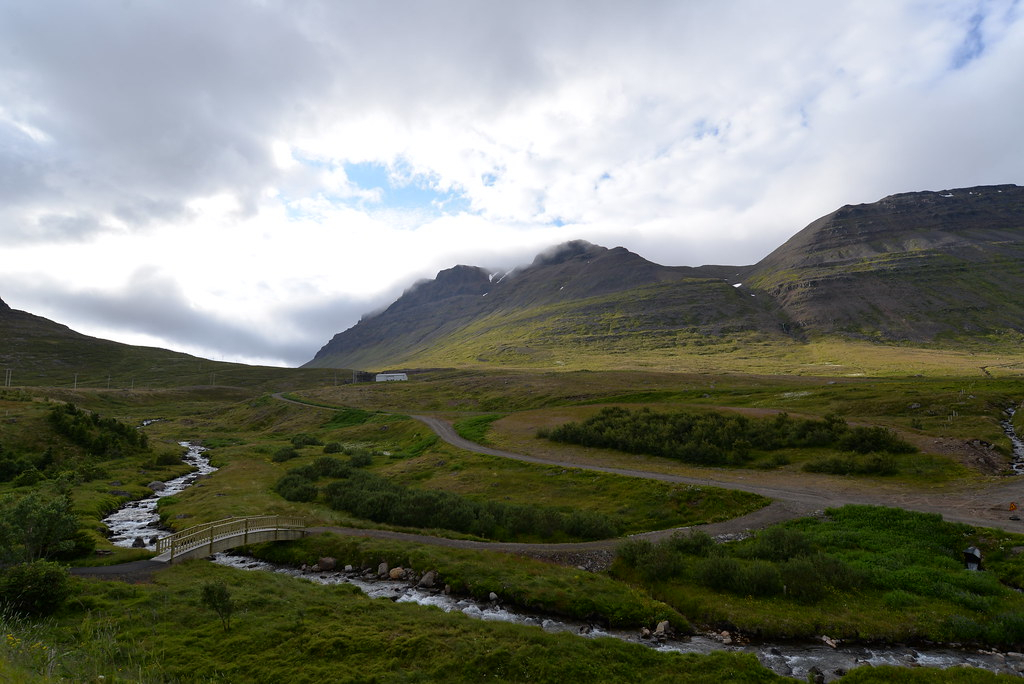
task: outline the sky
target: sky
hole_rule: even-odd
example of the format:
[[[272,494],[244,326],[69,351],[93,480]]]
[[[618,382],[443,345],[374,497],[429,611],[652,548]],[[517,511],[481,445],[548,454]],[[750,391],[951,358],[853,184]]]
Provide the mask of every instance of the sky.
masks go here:
[[[1018,0],[616,0],[216,0],[0,0],[0,300],[107,340],[175,349],[217,360],[292,366],[307,362],[330,337],[391,302],[413,283],[459,263],[500,270],[524,264],[552,245],[575,239],[625,248],[663,265],[754,264],[816,218],[847,204],[868,203],[899,192],[1024,182],[1024,6]]]

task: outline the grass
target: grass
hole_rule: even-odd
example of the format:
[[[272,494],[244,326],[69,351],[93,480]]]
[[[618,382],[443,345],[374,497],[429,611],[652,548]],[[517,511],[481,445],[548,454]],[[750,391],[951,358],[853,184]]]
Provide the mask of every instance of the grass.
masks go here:
[[[95,681],[101,674],[109,681],[212,681],[253,682],[484,681],[638,681],[703,681],[766,682],[783,680],[761,667],[753,656],[721,653],[708,656],[668,654],[610,639],[585,639],[567,634],[548,634],[534,627],[475,621],[465,616],[408,604],[366,598],[348,585],[323,586],[271,573],[246,573],[193,560],[159,573],[152,585],[127,585],[98,581],[81,581],[79,598],[40,633],[44,646],[61,654],[52,674],[75,681]],[[217,615],[201,605],[200,586],[213,581],[225,583],[235,605],[230,632],[224,633]]]
[[[669,607],[605,575],[588,572],[509,554],[362,538],[342,537],[326,534],[286,543],[263,544],[251,549],[254,557],[274,563],[293,566],[316,563],[319,558],[332,557],[341,565],[375,569],[383,561],[391,567],[411,568],[420,572],[436,570],[440,586],[449,585],[454,593],[486,601],[492,591],[496,593],[504,604],[532,613],[546,614],[618,628],[646,626],[652,628],[662,620],[669,620],[680,634],[689,633],[692,629],[685,619]]]
[[[906,642],[906,641],[962,642],[1017,648],[1024,642],[1024,598],[1011,587],[1020,586],[1024,559],[1016,550],[1024,543],[1024,536],[942,522],[941,516],[857,505],[827,510],[824,518],[804,518],[759,533],[756,538],[730,545],[703,547],[703,559],[730,558],[735,576],[701,577],[701,569],[712,561],[703,560],[696,550],[671,542],[647,549],[622,547],[614,575],[626,581],[640,581],[654,596],[672,606],[695,624],[727,625],[758,638],[811,638],[818,634],[862,641]],[[833,575],[820,572],[803,577],[798,585],[776,587],[776,591],[760,592],[751,581],[742,579],[758,568],[762,576],[765,558],[773,559],[786,577],[784,563],[792,562],[790,558],[814,558],[823,553],[837,569]],[[961,550],[972,545],[981,548],[986,559],[987,572],[972,572],[963,568]],[[761,540],[796,539],[799,542],[789,554],[777,542],[766,546]],[[893,620],[893,610],[899,610],[899,620]],[[663,570],[655,577],[652,566]]]
[[[376,469],[403,484],[452,492],[480,500],[495,499],[502,502],[552,507],[566,511],[580,509],[608,515],[625,534],[714,522],[747,514],[768,504],[768,499],[745,492],[627,477],[577,469],[536,465],[476,454],[455,454],[447,448],[448,454],[440,458],[436,453],[385,465]]]

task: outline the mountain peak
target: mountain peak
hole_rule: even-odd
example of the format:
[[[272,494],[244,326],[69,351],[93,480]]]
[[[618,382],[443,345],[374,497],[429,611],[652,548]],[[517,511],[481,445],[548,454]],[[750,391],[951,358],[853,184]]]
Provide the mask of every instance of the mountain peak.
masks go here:
[[[593,244],[585,240],[577,239],[560,244],[537,255],[532,264],[535,267],[561,264],[576,258],[593,258],[609,251],[607,248]]]
[[[10,308],[1,298],[0,300],[0,311],[3,311],[10,310]]]

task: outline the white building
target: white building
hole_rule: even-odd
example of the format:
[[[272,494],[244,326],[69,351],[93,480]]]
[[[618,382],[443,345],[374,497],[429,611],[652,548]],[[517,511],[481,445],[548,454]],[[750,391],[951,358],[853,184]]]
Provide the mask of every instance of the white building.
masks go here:
[[[406,373],[379,373],[375,375],[376,382],[404,381],[408,381],[408,377]]]

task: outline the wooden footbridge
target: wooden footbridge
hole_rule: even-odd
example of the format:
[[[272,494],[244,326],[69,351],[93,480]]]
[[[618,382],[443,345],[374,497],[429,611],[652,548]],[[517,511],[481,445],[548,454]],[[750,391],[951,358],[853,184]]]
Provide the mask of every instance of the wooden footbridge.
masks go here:
[[[281,540],[293,540],[306,536],[306,522],[303,518],[288,516],[259,516],[243,518],[232,518],[198,525],[159,539],[156,544],[157,556],[152,560],[168,563],[175,563],[189,558],[202,557],[236,547],[254,543]]]

